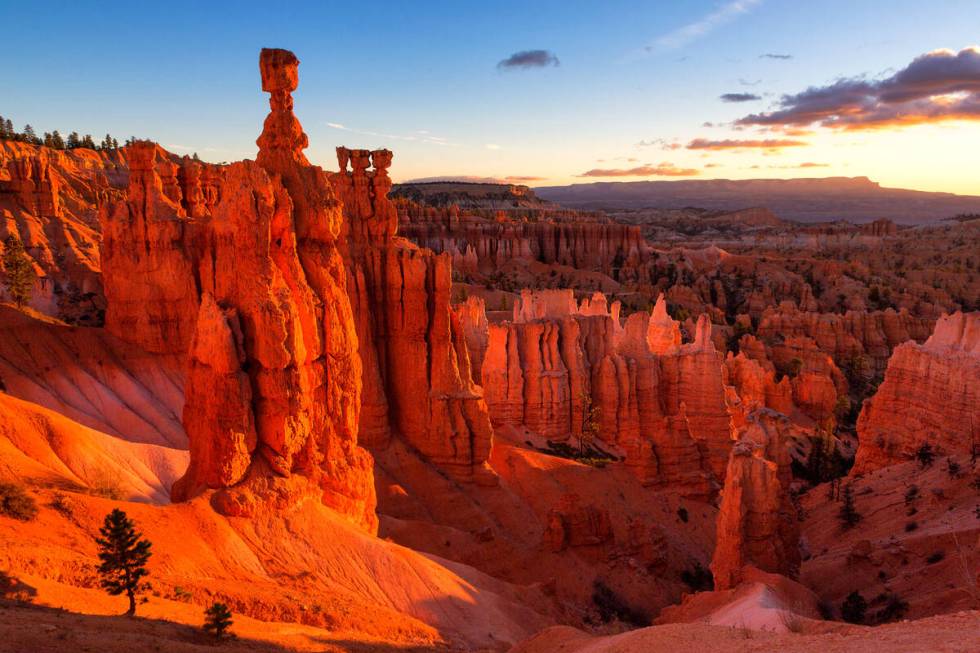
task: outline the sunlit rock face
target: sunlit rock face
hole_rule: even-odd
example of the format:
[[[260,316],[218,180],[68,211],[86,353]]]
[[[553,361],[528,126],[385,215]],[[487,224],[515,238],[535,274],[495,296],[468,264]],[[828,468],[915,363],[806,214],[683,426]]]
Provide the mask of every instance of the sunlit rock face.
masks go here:
[[[571,291],[525,291],[514,308],[513,321],[490,324],[480,303],[469,301],[457,309],[474,359],[480,360],[480,375],[494,424],[524,427],[548,439],[574,442],[592,420],[601,440],[623,452],[625,462],[647,485],[665,487],[690,496],[710,496],[723,480],[729,452],[736,430],[731,392],[725,386],[722,359],[710,339],[710,324],[705,315],[698,322],[693,342],[682,344],[679,325],[667,315],[663,296],[651,313],[636,312],[621,325],[618,301],[609,306],[601,292],[576,303]]]
[[[912,458],[922,445],[928,443],[936,453],[971,455],[980,445],[980,313],[957,313],[940,317],[932,335],[921,345],[910,341],[897,347],[889,361],[884,380],[873,397],[865,402],[858,421],[859,444],[854,471],[860,473]]]
[[[119,203],[106,218],[107,252],[103,257],[110,306],[106,329],[149,350],[183,353],[188,358],[183,422],[190,443],[191,461],[186,475],[173,486],[173,499],[186,500],[209,488],[218,490],[211,502],[222,513],[249,515],[271,503],[292,503],[310,494],[371,532],[377,526],[371,456],[357,445],[362,371],[353,314],[346,290],[347,274],[337,245],[344,214],[325,173],[305,160],[306,137],[292,112],[291,92],[296,88],[298,59],[285,50],[263,50],[259,61],[264,89],[271,93],[271,111],[259,140],[259,160],[234,163],[206,176],[221,182],[202,190],[197,168],[168,180],[169,166],[159,161],[156,145],[138,142],[129,148],[132,170],[127,201]]]
[[[344,206],[344,249],[351,298],[364,370],[362,441],[368,447],[384,448],[392,437],[400,437],[426,458],[458,480],[491,483],[496,479],[486,463],[490,453],[492,429],[483,393],[472,372],[463,327],[450,307],[451,279],[451,258],[417,246],[397,235],[398,221],[396,209],[387,196],[392,184],[388,172],[393,153],[386,150],[367,151],[337,148],[340,172],[332,175],[333,185]]]
[[[799,526],[789,498],[789,481],[791,477],[788,454],[778,429],[770,429],[761,423],[747,432],[732,449],[728,464],[717,522],[715,551],[710,565],[716,590],[730,589],[739,585],[748,566],[793,578],[797,576],[800,567]]]

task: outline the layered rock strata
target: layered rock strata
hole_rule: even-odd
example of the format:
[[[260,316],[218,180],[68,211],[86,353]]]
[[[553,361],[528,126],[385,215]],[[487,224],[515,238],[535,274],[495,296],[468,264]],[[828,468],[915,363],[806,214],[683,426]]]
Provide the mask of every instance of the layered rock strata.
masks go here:
[[[131,173],[127,201],[116,205],[103,227],[106,234],[106,292],[110,302],[107,329],[152,351],[186,352],[188,361],[183,420],[192,456],[188,472],[171,490],[174,500],[186,500],[209,488],[218,490],[211,503],[224,514],[249,515],[262,503],[294,502],[302,495],[312,495],[369,531],[377,527],[371,456],[357,445],[362,373],[354,319],[346,291],[347,275],[338,247],[343,215],[325,172],[305,160],[306,137],[292,112],[291,92],[296,89],[298,59],[285,50],[263,50],[260,59],[263,88],[271,94],[271,111],[260,136],[258,161],[233,163],[216,174],[198,175],[190,168],[183,173],[158,159],[156,145],[143,142],[129,147]],[[219,189],[201,181],[220,177]]]
[[[796,579],[800,564],[798,523],[789,500],[788,487],[789,471],[785,449],[781,442],[758,442],[759,436],[768,433],[762,428],[756,428],[751,437],[744,437],[733,447],[727,470],[716,527],[716,545],[711,564],[715,590],[731,589],[741,583],[746,567],[750,566]],[[768,459],[767,454],[778,459]]]
[[[493,423],[526,428],[550,440],[575,442],[593,429],[602,441],[624,452],[627,465],[647,484],[673,488],[686,494],[708,496],[723,477],[735,429],[729,395],[724,386],[721,357],[710,340],[710,323],[703,317],[698,323],[694,342],[681,344],[678,324],[668,318],[662,296],[652,314],[636,312],[620,326],[618,302],[609,307],[600,293],[577,304],[571,291],[525,292],[514,310],[514,321],[490,325],[471,299],[459,312],[474,359],[479,357],[481,378]]]
[[[384,448],[393,435],[402,438],[429,460],[459,480],[493,482],[494,476],[486,463],[492,442],[492,429],[483,392],[472,371],[464,331],[458,315],[449,308],[452,282],[451,258],[422,248],[397,235],[398,225],[397,211],[387,196],[392,184],[388,171],[393,156],[389,150],[353,150],[337,148],[340,171],[330,177],[337,194],[343,200],[345,237],[343,246],[364,374],[362,442],[370,448]]]
[[[922,344],[907,342],[897,347],[889,361],[884,380],[873,397],[865,402],[858,421],[859,446],[853,472],[860,473],[912,458],[922,445],[929,444],[937,454],[972,456],[980,447],[980,313],[957,313],[939,318],[932,335]]]

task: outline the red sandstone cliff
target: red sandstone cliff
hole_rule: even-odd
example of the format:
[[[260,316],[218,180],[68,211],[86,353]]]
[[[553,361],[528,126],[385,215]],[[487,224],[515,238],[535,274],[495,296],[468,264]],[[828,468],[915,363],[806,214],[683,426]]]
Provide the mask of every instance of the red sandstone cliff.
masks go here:
[[[110,303],[106,330],[153,351],[189,352],[183,423],[190,443],[191,463],[186,475],[173,487],[175,501],[189,498],[208,488],[219,489],[211,503],[225,514],[251,514],[259,502],[293,502],[297,494],[315,493],[326,504],[370,531],[377,527],[371,456],[357,445],[361,382],[354,318],[346,292],[347,277],[338,246],[343,213],[325,173],[305,160],[306,137],[292,112],[291,92],[296,89],[298,59],[286,50],[263,50],[260,60],[263,88],[270,93],[271,111],[260,138],[258,162],[238,162],[221,170],[220,191],[209,194],[185,191],[178,182],[176,166],[158,161],[156,145],[138,142],[129,149],[132,168],[127,202],[118,204],[105,222],[106,293]]]
[[[789,501],[788,488],[789,473],[784,445],[780,439],[765,444],[747,436],[733,447],[728,465],[717,522],[716,545],[711,564],[715,590],[730,589],[740,584],[747,566],[795,578],[799,572],[800,556],[798,547],[799,529]],[[777,457],[777,461],[768,459],[767,455]]]
[[[392,434],[402,438],[426,458],[460,480],[494,481],[486,462],[490,453],[492,430],[482,388],[474,381],[460,318],[450,309],[451,260],[399,237],[397,211],[387,196],[392,184],[387,171],[393,154],[386,150],[369,151],[337,148],[340,172],[332,175],[331,180],[344,206],[345,252],[349,291],[353,306],[364,373],[362,440],[370,448],[386,448]]]
[[[858,421],[859,446],[853,472],[864,472],[911,458],[922,444],[927,443],[940,453],[971,455],[980,444],[980,313],[954,313],[940,318],[933,333],[924,344],[908,342],[897,347],[889,361],[883,382],[874,396],[865,402]]]
[[[736,426],[723,379],[722,360],[709,338],[710,326],[705,318],[699,322],[694,342],[681,344],[679,326],[666,315],[662,297],[652,314],[636,312],[621,326],[618,302],[609,308],[601,293],[576,305],[571,291],[525,292],[514,310],[514,321],[488,325],[484,314],[470,302],[460,312],[474,358],[479,358],[481,377],[493,421],[499,425],[523,426],[544,437],[561,441],[578,438],[590,412],[597,418],[600,439],[624,452],[626,464],[647,484],[667,487],[695,496],[711,495],[713,482],[722,480]]]

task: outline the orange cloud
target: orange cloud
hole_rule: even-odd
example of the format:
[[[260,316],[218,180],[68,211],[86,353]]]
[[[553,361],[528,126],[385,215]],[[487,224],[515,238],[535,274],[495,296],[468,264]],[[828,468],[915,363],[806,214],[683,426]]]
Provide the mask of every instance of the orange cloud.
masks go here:
[[[799,93],[783,96],[777,110],[749,115],[738,120],[735,124],[774,127],[805,127],[816,124],[829,128],[848,131],[868,130],[952,121],[980,121],[980,47],[974,46],[955,52],[944,48],[921,55],[893,75],[874,81],[857,78],[844,78],[826,86],[809,88]]]

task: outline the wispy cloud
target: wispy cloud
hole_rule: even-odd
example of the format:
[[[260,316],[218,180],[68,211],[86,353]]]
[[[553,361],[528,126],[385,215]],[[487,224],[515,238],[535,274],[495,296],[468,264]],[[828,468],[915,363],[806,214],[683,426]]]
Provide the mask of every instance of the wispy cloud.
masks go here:
[[[660,176],[695,176],[701,173],[699,170],[692,168],[680,168],[671,163],[665,162],[658,165],[647,165],[626,169],[593,169],[579,175],[581,177],[626,177],[635,176],[639,177]]]
[[[560,65],[559,60],[555,54],[549,50],[537,49],[517,52],[502,60],[497,63],[498,70],[511,70],[520,69],[541,68]]]
[[[788,60],[793,59],[793,55],[789,54],[781,53],[766,53],[759,55],[759,59],[760,58],[776,60]]]
[[[648,53],[653,53],[677,49],[706,36],[717,28],[746,13],[761,3],[761,0],[729,0],[712,12],[691,23],[687,24],[656,38],[643,49]]]
[[[751,93],[728,93],[720,95],[720,99],[725,102],[732,103],[737,103],[753,101],[757,101],[761,99],[761,96]]]
[[[446,145],[451,144],[446,138],[431,135],[425,130],[417,130],[414,134],[404,135],[387,134],[370,130],[356,129],[334,122],[326,122],[325,125],[334,129],[362,135],[385,139],[415,142],[438,145]]]
[[[656,138],[658,139],[642,140],[636,143],[636,147],[658,147],[661,149],[670,151],[679,149],[684,146],[679,142],[675,140],[670,140],[662,138]]]
[[[686,147],[690,150],[725,150],[756,149],[773,150],[791,147],[797,147],[809,145],[805,141],[789,139],[730,139],[714,140],[699,138],[689,142]]]
[[[485,144],[485,148],[489,150],[500,150],[501,146],[497,144],[487,143],[489,144]]]

